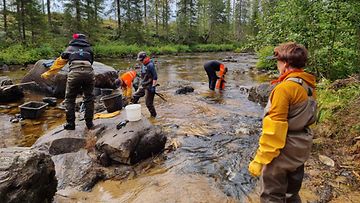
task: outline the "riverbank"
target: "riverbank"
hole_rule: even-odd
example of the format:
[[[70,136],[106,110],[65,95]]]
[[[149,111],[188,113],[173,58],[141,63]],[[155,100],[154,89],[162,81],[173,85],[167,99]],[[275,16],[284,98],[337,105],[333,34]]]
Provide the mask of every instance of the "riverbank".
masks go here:
[[[242,50],[233,44],[207,44],[185,45],[172,44],[151,46],[143,46],[135,44],[129,45],[122,43],[110,42],[108,43],[102,43],[94,44],[93,49],[95,54],[95,58],[114,58],[118,57],[122,58],[129,57],[135,57],[138,52],[145,51],[150,55],[165,55],[163,54],[172,55],[182,53],[216,52],[231,51],[238,51]],[[62,43],[46,43],[36,47],[29,46],[25,46],[18,44],[2,49],[0,53],[0,69],[3,64],[10,65],[22,65],[34,63],[41,59],[56,58],[65,48],[66,42]]]
[[[305,172],[306,170],[303,187],[315,193],[319,202],[360,202],[360,120],[360,113],[359,109],[360,103],[360,74],[343,80],[337,80],[332,83],[325,81],[318,84],[319,119],[317,124],[314,129],[314,143],[311,156],[306,165]]]

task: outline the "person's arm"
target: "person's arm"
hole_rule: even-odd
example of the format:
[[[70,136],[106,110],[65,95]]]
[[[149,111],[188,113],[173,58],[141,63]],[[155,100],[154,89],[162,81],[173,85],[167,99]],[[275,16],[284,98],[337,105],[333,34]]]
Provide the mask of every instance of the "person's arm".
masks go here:
[[[61,56],[59,57],[55,60],[53,64],[49,69],[48,71],[47,71],[42,74],[41,75],[42,78],[47,79],[51,76],[57,74],[61,69],[62,68],[67,64],[67,60],[63,59]]]
[[[157,73],[153,64],[151,63],[152,64],[148,66],[150,67],[148,67],[151,74],[153,78],[151,79],[153,79],[152,86],[156,86],[158,77],[157,74]]]
[[[268,114],[263,118],[262,132],[261,136],[259,140],[259,146],[253,161],[249,164],[249,172],[255,176],[259,176],[261,173],[262,166],[268,164],[275,158],[280,154],[280,150],[285,147],[287,133],[288,129],[288,125],[287,118],[289,106],[289,100],[287,96],[286,89],[277,87],[273,91],[270,96],[271,104],[270,110]]]
[[[68,60],[70,56],[72,47],[70,46],[69,45],[63,53],[62,51],[61,58],[64,59]]]

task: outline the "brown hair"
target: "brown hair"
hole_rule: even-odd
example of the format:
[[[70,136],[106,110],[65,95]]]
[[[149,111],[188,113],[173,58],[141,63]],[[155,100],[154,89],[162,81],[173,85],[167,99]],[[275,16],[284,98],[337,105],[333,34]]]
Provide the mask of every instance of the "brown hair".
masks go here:
[[[307,50],[303,45],[295,43],[296,42],[289,42],[281,44],[279,46],[275,47],[274,51],[274,55],[277,60],[283,61],[289,63],[290,66],[294,68],[303,68],[305,65],[307,61],[307,54],[308,56]]]

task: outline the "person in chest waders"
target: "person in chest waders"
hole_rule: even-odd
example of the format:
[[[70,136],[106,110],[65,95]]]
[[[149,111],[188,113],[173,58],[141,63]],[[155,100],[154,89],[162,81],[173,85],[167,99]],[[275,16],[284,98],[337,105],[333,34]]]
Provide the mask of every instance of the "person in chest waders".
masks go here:
[[[151,115],[154,119],[157,115],[154,105],[154,98],[156,91],[157,77],[157,73],[154,65],[150,58],[145,54],[147,53],[142,51],[138,53],[137,61],[141,62],[143,66],[141,68],[141,78],[140,85],[139,89],[135,92],[133,96],[132,103],[138,103],[139,99],[144,96],[145,96],[145,103]]]
[[[69,72],[67,78],[66,90],[65,94],[66,116],[67,123],[64,125],[64,129],[69,130],[75,130],[75,101],[78,94],[82,93],[84,94],[85,114],[85,119],[87,128],[90,129],[94,126],[93,122],[94,106],[94,97],[93,92],[95,80],[94,76],[94,72],[92,66],[94,60],[93,56],[93,52],[91,46],[87,40],[85,34],[73,34],[73,38],[70,42],[66,50],[62,53],[60,57],[56,59],[54,63],[50,68],[50,70],[46,72],[41,75],[42,78],[47,79],[52,75],[57,73],[66,63],[69,63]]]
[[[277,60],[277,67],[281,77],[271,83],[276,85],[270,95],[264,114],[261,136],[259,140],[259,145],[254,158],[249,165],[249,172],[254,176],[260,176],[261,186],[261,193],[260,200],[262,203],[266,202],[287,203],[293,202],[300,203],[301,201],[299,194],[304,174],[304,162],[308,159],[311,150],[313,135],[309,126],[315,122],[316,118],[316,106],[315,77],[303,71],[307,58],[307,52],[306,48],[299,44],[289,42],[278,46],[274,50],[274,56],[270,57]]]
[[[226,74],[228,69],[221,63],[217,61],[213,60],[214,61],[210,61],[204,64],[204,68],[208,76],[209,84],[209,89],[211,90],[215,90],[215,88],[221,90],[223,90],[225,87],[225,74]],[[216,74],[217,71],[219,71],[219,78]]]

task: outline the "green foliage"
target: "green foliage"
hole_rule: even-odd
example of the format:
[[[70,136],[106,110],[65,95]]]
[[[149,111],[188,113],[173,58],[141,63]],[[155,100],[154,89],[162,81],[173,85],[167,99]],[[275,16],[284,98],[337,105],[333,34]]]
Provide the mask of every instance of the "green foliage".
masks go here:
[[[18,44],[9,47],[0,52],[0,63],[4,63],[9,65],[12,64],[26,64],[33,63],[40,59],[48,58],[52,58],[57,55],[57,51],[48,44],[43,44],[42,46],[38,47],[29,47]]]
[[[140,51],[142,50],[141,47],[140,47],[136,45],[127,45],[119,43],[109,43],[107,44],[96,44],[93,48],[95,55],[95,57],[122,57],[130,55],[135,55]]]
[[[259,31],[253,43],[255,49],[269,45],[274,46],[284,42],[293,41],[305,45],[308,49],[310,54],[308,68],[319,75],[332,80],[343,78],[360,71],[360,38],[360,17],[358,14],[360,11],[360,1],[342,1],[338,0],[322,1],[300,0],[280,0],[270,3],[262,2],[264,10],[263,14],[259,19],[258,23]]]
[[[269,70],[275,70],[277,69],[276,64],[276,60],[268,59],[267,58],[267,57],[272,56],[274,51],[273,52],[274,48],[273,46],[266,46],[258,50],[257,54],[259,59],[256,65],[256,68],[260,69]]]
[[[140,51],[144,50],[151,54],[173,54],[177,53],[196,52],[204,52],[225,51],[230,51],[234,50],[234,46],[230,44],[222,44],[218,45],[214,44],[203,44],[191,46],[185,45],[175,45],[153,46],[140,46],[135,44],[129,45],[118,43],[108,43],[104,44],[98,44],[94,46],[94,51],[97,57],[122,57],[132,55],[136,55]]]
[[[338,90],[336,90],[329,88],[330,81],[326,79],[322,81],[317,85],[317,98],[319,110],[319,119],[318,117],[319,122],[326,120],[331,119],[335,112],[346,107],[349,103],[353,102],[360,97],[360,84],[356,83],[347,86]]]
[[[191,46],[191,50],[195,52],[210,52],[227,51],[233,51],[235,49],[233,44],[197,44],[199,45],[195,45]]]

